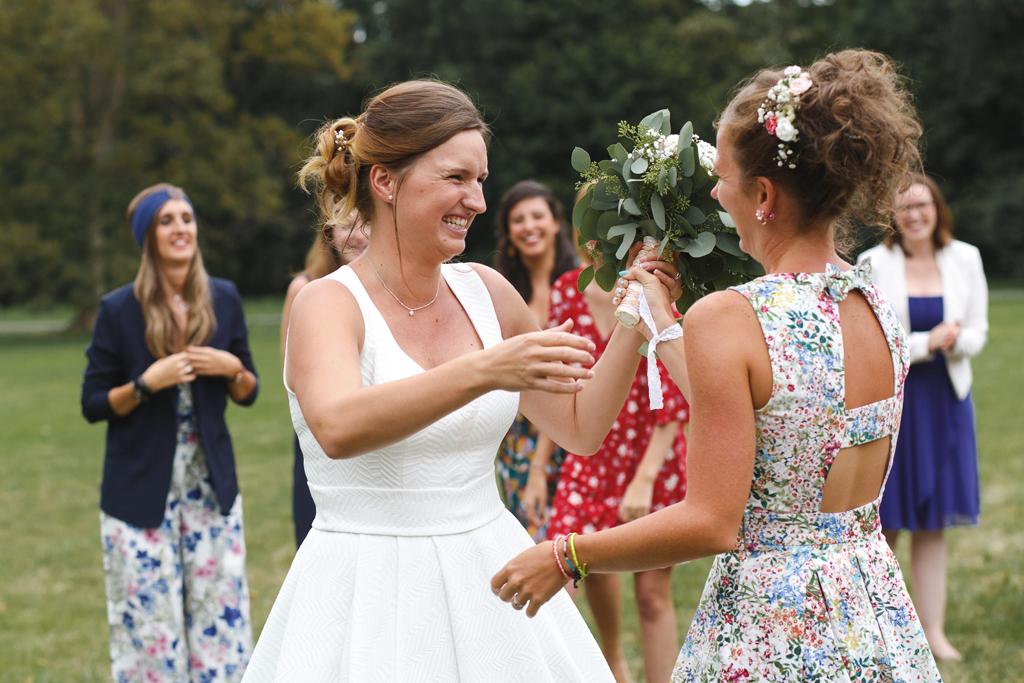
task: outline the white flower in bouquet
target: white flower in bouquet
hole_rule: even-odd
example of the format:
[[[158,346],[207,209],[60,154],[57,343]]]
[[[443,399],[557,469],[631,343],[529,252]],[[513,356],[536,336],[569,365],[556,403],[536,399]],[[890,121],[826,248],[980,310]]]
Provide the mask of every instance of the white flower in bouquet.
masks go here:
[[[716,176],[715,164],[717,153],[716,147],[702,140],[694,133],[693,139],[696,144],[698,155],[698,159],[701,166],[707,171],[709,175]]]
[[[663,144],[662,142],[663,150],[667,156],[677,156],[678,137],[679,138],[678,134],[671,134],[663,139]]]

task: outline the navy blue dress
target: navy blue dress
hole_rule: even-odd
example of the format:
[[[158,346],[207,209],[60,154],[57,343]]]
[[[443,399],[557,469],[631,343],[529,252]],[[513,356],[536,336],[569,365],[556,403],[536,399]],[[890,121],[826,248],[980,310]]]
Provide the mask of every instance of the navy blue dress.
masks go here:
[[[945,357],[937,353],[934,359],[913,364],[906,379],[903,415],[892,467],[880,506],[882,526],[887,530],[940,530],[948,526],[977,524],[980,510],[978,464],[973,403],[969,394],[964,400],[958,400],[948,375]],[[943,321],[943,297],[909,297],[911,332],[929,331]]]

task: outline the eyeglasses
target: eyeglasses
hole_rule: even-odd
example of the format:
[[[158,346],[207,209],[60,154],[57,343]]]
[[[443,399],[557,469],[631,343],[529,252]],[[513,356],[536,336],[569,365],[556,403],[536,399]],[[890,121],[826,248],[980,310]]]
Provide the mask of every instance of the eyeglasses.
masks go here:
[[[896,207],[895,212],[899,214],[906,215],[914,211],[923,212],[928,209],[934,208],[935,204],[931,201],[926,202],[922,202]]]

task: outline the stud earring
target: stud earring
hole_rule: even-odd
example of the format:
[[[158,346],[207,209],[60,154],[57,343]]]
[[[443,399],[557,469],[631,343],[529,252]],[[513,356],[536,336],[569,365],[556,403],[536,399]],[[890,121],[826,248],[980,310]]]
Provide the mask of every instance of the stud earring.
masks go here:
[[[389,194],[388,198],[389,200],[393,200],[393,195]]]
[[[755,212],[755,216],[758,221],[760,221],[761,225],[765,225],[767,223],[764,219],[764,213],[762,209],[759,209]]]
[[[770,213],[768,217],[768,220],[773,220],[775,217],[774,213]]]

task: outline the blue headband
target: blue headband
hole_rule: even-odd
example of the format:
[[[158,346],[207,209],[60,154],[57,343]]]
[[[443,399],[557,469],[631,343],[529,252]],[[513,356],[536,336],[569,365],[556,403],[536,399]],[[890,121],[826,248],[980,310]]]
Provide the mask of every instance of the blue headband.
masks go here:
[[[172,197],[169,191],[164,189],[147,196],[135,209],[132,219],[132,231],[135,238],[140,247],[143,245],[144,239],[149,226],[154,216],[169,199],[181,199],[188,203],[190,207],[194,208],[187,196],[182,193],[180,197]]]

